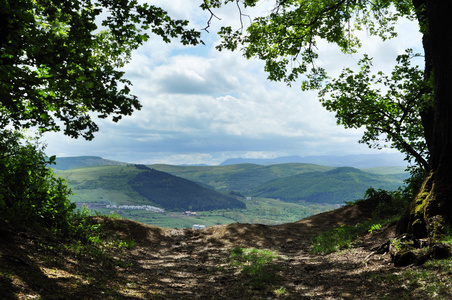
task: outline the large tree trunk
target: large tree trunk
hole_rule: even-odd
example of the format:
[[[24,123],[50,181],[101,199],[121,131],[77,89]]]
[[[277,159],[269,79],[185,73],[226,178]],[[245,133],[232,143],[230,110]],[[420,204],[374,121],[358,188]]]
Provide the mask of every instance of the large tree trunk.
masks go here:
[[[433,128],[431,139],[431,169],[426,177],[419,193],[411,205],[407,213],[401,221],[398,228],[399,233],[408,232],[416,238],[428,237],[434,240],[443,235],[446,225],[452,226],[452,17],[452,1],[448,0],[426,0],[412,2],[424,2],[427,30],[424,42],[424,46],[426,53],[426,71],[429,67],[430,60],[433,69],[434,87]]]

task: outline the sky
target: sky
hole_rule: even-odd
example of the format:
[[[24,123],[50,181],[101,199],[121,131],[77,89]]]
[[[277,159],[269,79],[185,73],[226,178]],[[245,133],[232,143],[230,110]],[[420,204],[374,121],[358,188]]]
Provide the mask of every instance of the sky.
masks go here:
[[[303,92],[298,81],[290,87],[283,83],[268,81],[263,62],[254,59],[246,60],[240,52],[218,51],[214,48],[221,40],[216,33],[221,25],[240,26],[237,8],[233,5],[214,11],[221,20],[213,19],[209,32],[203,31],[202,38],[206,45],[184,47],[176,41],[168,45],[155,37],[133,53],[132,60],[124,69],[126,78],[133,82],[132,93],[138,96],[143,108],[117,123],[107,120],[97,120],[100,130],[92,141],[75,140],[58,133],[45,133],[46,154],[62,157],[92,155],[123,162],[148,164],[161,163],[178,165],[185,164],[201,164],[216,165],[229,158],[271,158],[294,155],[300,156],[393,153],[394,149],[384,149],[380,151],[358,143],[363,131],[359,129],[347,129],[337,125],[334,114],[325,110],[319,102],[315,91]],[[399,37],[383,43],[380,39],[361,32],[363,46],[359,53],[351,55],[341,54],[334,45],[320,42],[318,46],[321,55],[318,65],[327,69],[329,75],[339,74],[344,67],[355,67],[364,52],[374,58],[375,70],[390,71],[394,65],[396,56],[405,52],[405,48],[413,48],[418,52],[422,51],[420,34],[416,23],[405,20],[398,23]],[[187,19],[195,29],[205,28],[209,15],[198,7],[200,1],[174,0],[170,1],[160,0],[151,3],[162,6],[174,18]],[[267,11],[272,1],[263,1],[251,14]]]

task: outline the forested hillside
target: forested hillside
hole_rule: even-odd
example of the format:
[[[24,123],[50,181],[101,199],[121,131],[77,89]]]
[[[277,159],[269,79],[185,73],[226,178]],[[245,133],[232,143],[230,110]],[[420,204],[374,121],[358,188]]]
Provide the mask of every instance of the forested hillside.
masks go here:
[[[233,198],[210,189],[205,188],[191,181],[139,165],[127,165],[123,166],[106,166],[88,167],[59,171],[59,175],[66,179],[74,194],[71,199],[75,202],[82,203],[101,203],[103,207],[107,204],[148,205],[154,205],[169,210],[202,210],[244,208],[245,204]]]
[[[143,166],[136,166],[145,171],[136,175],[136,177],[128,182],[131,187],[141,195],[153,203],[170,210],[199,210],[203,211],[223,209],[246,208],[244,203],[231,197],[219,193],[211,189],[205,188],[191,181],[163,172]]]
[[[253,190],[262,184],[274,179],[286,177],[302,173],[313,172],[317,171],[322,172],[335,169],[332,167],[310,164],[298,163],[290,163],[288,164],[263,165],[251,164],[242,164],[222,166],[179,166],[159,164],[150,165],[151,168],[169,173],[173,175],[182,177],[190,180],[208,185],[218,190],[228,190],[237,191],[241,193],[246,194]]]
[[[366,190],[370,187],[391,190],[397,189],[401,184],[400,180],[397,175],[381,175],[368,173],[354,168],[346,167],[343,167],[324,172],[315,172],[303,173],[283,178],[273,180],[262,185],[250,192],[250,195],[257,197],[278,198],[284,201],[292,202],[303,201],[318,203],[323,203],[342,204],[346,201],[353,201],[362,198]]]
[[[347,167],[337,168],[309,164],[289,164],[263,165],[247,164],[220,166],[178,166],[166,165],[136,166],[132,165],[87,167],[58,172],[68,179],[70,187],[77,193],[73,198],[75,202],[105,202],[121,204],[150,204],[170,210],[211,210],[227,208],[241,208],[245,205],[237,200],[214,191],[232,191],[244,196],[278,199],[289,202],[298,202],[342,204],[346,201],[361,199],[368,188],[394,190],[403,184],[403,180],[409,176],[398,168],[374,169],[367,171]]]

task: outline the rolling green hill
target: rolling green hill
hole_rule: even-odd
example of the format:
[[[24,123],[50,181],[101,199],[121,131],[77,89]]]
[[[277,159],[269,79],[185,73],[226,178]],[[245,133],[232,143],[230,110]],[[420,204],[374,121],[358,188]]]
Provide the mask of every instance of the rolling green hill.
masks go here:
[[[244,164],[220,166],[177,166],[160,164],[150,165],[149,167],[200,183],[210,186],[217,190],[230,190],[237,191],[243,194],[247,194],[261,185],[271,180],[282,178],[302,173],[315,172],[315,171],[322,172],[334,169],[333,167],[323,166],[311,164],[297,163],[288,163],[290,164],[268,165],[267,166],[252,164]]]
[[[337,168],[301,163],[266,165],[245,164],[221,166],[183,166],[161,165],[140,166],[130,165],[116,165],[89,167],[59,171],[60,175],[67,178],[70,186],[76,193],[72,200],[80,203],[89,202],[126,204],[131,205],[151,205],[171,210],[207,210],[240,207],[244,204],[233,197],[215,192],[207,187],[220,191],[234,191],[246,196],[277,199],[289,202],[298,202],[342,204],[346,201],[352,201],[362,198],[369,187],[394,190],[403,184],[403,180],[408,177],[408,173],[402,173],[400,168],[378,168],[367,171],[346,167]],[[87,163],[90,159],[84,159],[83,163]]]
[[[174,176],[168,173],[163,172],[143,166],[136,166],[144,171],[139,173],[136,177],[128,182],[131,187],[142,196],[153,203],[170,210],[198,210],[203,211],[223,209],[242,209],[247,207],[243,202],[226,195],[221,194],[211,189],[205,188],[193,182],[186,179]]]
[[[324,172],[312,172],[299,174],[270,181],[262,185],[250,192],[251,196],[279,199],[283,201],[294,202],[304,201],[314,203],[322,203],[341,204],[345,201],[353,201],[362,198],[366,190],[370,187],[377,189],[395,190],[402,184],[401,180],[395,175],[381,175],[365,172],[358,169],[347,167],[343,167]]]
[[[117,165],[127,165],[126,163],[110,160],[104,159],[100,157],[94,156],[81,156],[79,157],[57,157],[55,161],[55,166],[53,167],[57,170],[66,170],[75,168],[88,167],[96,166]]]
[[[150,205],[160,207],[169,210],[190,210],[240,208],[245,208],[245,203],[210,189],[207,189],[185,179],[151,169],[144,166],[126,165],[124,166],[107,166],[87,167],[56,172],[62,177],[67,179],[69,185],[75,194],[72,198],[73,202],[84,203],[97,203],[101,207],[107,204],[130,205]]]

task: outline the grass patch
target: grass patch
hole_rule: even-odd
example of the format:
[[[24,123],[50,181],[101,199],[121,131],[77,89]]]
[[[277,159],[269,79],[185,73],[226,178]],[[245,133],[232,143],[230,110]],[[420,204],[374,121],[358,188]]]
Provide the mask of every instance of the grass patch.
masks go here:
[[[400,272],[384,275],[376,276],[374,279],[381,282],[391,282],[393,287],[394,294],[398,292],[399,289],[403,288],[405,293],[409,291],[411,299],[449,299],[452,294],[452,259],[446,259],[444,260],[433,260],[426,262],[424,266],[400,269]],[[394,299],[390,297],[386,299]]]
[[[132,249],[135,245],[135,241],[130,238],[119,238],[116,234],[109,232],[103,223],[96,221],[94,217],[100,214],[91,212],[86,206],[83,206],[81,210],[78,210],[71,221],[71,238],[69,242],[61,246],[62,248],[76,256],[84,255],[95,258],[104,263],[114,261],[109,253],[112,251],[124,249]],[[111,214],[106,216],[112,219],[118,219],[120,216],[116,214]]]
[[[229,262],[232,267],[238,268],[243,275],[247,275],[244,277],[250,280],[252,288],[255,289],[271,288],[279,283],[281,278],[278,274],[281,268],[275,261],[285,259],[274,251],[266,249],[244,248],[233,248],[230,252]],[[276,290],[280,293],[285,290],[283,286]]]
[[[372,233],[381,229],[383,225],[393,222],[398,220],[409,202],[411,195],[408,189],[403,190],[399,189],[395,191],[386,191],[381,189],[377,190],[370,188],[366,191],[364,198],[353,202],[346,202],[347,205],[353,205],[365,201],[372,201],[377,203],[372,214],[372,219],[365,222],[354,225],[343,224],[329,231],[323,233],[313,238],[312,243],[312,253],[317,254],[325,254],[338,251],[343,249],[350,248],[358,236],[365,233]]]
[[[338,251],[349,248],[351,248],[353,243],[359,235],[363,234],[368,232],[371,233],[380,229],[384,225],[393,222],[397,220],[397,218],[391,218],[393,219],[379,220],[369,220],[365,222],[352,225],[343,224],[331,230],[325,232],[313,238],[312,243],[312,247],[311,252],[315,254],[326,254]]]

